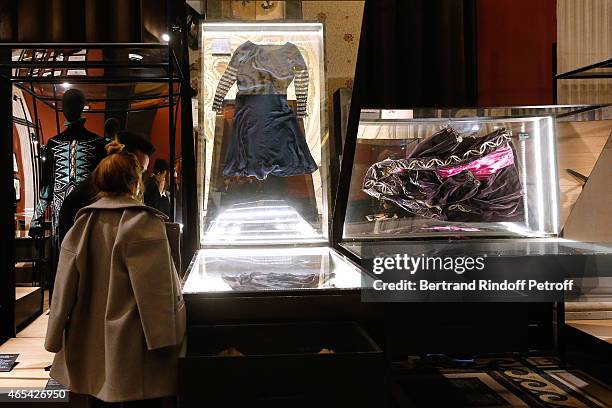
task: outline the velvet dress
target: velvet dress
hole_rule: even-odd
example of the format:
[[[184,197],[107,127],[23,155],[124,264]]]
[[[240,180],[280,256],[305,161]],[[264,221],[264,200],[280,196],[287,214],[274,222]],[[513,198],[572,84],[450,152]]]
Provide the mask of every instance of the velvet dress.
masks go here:
[[[363,184],[363,191],[374,197],[391,202],[414,215],[445,221],[478,222],[489,222],[518,221],[524,219],[523,195],[514,148],[511,143],[509,131],[502,128],[482,137],[472,137],[460,134],[453,129],[445,128],[420,142],[406,159],[389,159],[373,164],[367,171]]]
[[[269,175],[284,177],[313,173],[317,168],[306,141],[305,135],[298,123],[298,117],[307,116],[308,68],[297,46],[289,42],[281,45],[271,44],[262,45],[246,41],[233,54],[231,60],[218,85],[212,109],[221,112],[223,99],[235,81],[238,89],[230,143],[225,160],[223,175],[229,177],[233,176],[254,177],[260,180],[266,179]],[[287,103],[287,87],[294,81],[297,100],[297,115]]]

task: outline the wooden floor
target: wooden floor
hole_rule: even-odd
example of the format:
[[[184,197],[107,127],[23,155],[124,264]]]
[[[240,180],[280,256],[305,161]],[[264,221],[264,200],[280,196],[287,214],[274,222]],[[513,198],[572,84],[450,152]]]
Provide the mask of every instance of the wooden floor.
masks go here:
[[[48,316],[44,313],[24,329],[18,333],[16,338],[10,339],[0,346],[0,354],[19,354],[17,361],[18,363],[12,371],[7,373],[0,371],[0,388],[5,387],[37,387],[44,388],[49,378],[49,373],[43,369],[52,363],[53,354],[44,350],[44,339],[48,320]]]
[[[612,319],[596,319],[592,320],[570,320],[566,321],[566,324],[600,339],[609,343],[612,344]]]
[[[16,338],[12,338],[0,345],[0,354],[19,354],[16,365],[11,372],[0,372],[0,388],[5,387],[36,387],[44,388],[49,378],[49,373],[43,369],[51,364],[54,354],[46,351],[44,348],[44,341],[48,320],[47,312],[49,303],[48,295],[48,291],[45,291],[44,298],[45,312],[30,324],[18,333]],[[39,289],[35,287],[16,287],[16,294],[17,298],[26,295],[28,291]]]

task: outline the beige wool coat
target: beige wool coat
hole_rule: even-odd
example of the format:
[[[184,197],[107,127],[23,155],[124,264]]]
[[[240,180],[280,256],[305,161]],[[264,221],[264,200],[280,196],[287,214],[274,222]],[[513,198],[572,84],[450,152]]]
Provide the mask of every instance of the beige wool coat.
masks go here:
[[[185,310],[179,279],[172,260],[162,213],[131,199],[123,197],[104,197],[78,212],[76,222],[63,241],[61,249],[45,342],[45,349],[56,353],[50,375],[75,393],[92,395],[106,402],[137,400],[176,395],[178,345],[183,341],[185,329]]]

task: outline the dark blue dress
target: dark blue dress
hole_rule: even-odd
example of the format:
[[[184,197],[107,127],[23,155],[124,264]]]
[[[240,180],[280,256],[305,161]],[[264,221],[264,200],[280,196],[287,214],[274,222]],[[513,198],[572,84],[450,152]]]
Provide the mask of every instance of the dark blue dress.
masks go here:
[[[227,153],[223,172],[223,176],[251,176],[263,180],[269,175],[284,177],[313,173],[317,168],[297,118],[306,116],[308,85],[308,69],[297,46],[289,42],[282,45],[261,45],[246,41],[235,51],[228,66],[219,83],[212,108],[217,111],[221,110],[223,100],[233,83],[237,82],[238,90],[230,144]],[[287,88],[294,80],[297,100],[297,115],[287,103]]]

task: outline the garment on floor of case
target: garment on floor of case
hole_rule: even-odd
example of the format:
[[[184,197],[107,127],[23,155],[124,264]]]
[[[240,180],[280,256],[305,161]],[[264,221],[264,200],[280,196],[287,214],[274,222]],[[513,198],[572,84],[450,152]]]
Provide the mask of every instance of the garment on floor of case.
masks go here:
[[[238,90],[230,144],[226,157],[223,172],[223,176],[253,176],[261,180],[270,175],[285,177],[303,174],[310,174],[318,169],[310,152],[304,132],[298,123],[298,117],[307,116],[308,68],[297,46],[288,42],[283,45],[261,45],[247,41],[235,51],[227,68],[219,82],[213,104],[213,110],[219,112],[222,108],[223,99],[233,84],[237,83]],[[294,81],[297,100],[297,116],[287,103],[287,87]]]
[[[319,288],[319,274],[310,274],[300,275],[288,273],[274,273],[252,272],[246,272],[236,276],[225,275],[221,278],[234,290],[239,290],[243,291],[248,290],[295,289]]]
[[[499,129],[483,137],[464,136],[453,129],[445,128],[419,143],[407,158],[394,160],[389,159],[376,163],[369,168],[364,179],[363,191],[374,197],[392,202],[412,214],[440,220],[472,222],[496,222],[521,220],[524,216],[522,188],[516,161],[516,154],[510,140],[510,134],[504,129]]]

